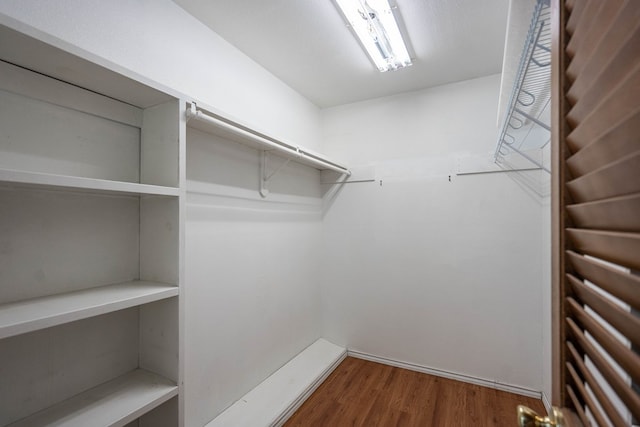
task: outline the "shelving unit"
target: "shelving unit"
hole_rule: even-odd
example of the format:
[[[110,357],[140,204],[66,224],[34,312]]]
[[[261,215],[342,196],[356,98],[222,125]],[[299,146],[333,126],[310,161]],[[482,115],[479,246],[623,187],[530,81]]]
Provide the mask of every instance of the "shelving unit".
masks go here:
[[[183,230],[185,102],[4,26],[0,26],[0,159],[0,369],[0,426],[176,426],[180,424],[180,291],[182,284]]]
[[[545,165],[543,149],[550,143],[550,112],[551,30],[551,10],[549,0],[538,0],[532,18],[529,30],[522,53],[516,78],[497,144],[494,156],[495,162],[503,168],[509,169],[511,163],[508,159],[510,155],[516,155],[527,160],[531,166],[535,166],[550,173],[550,169]]]

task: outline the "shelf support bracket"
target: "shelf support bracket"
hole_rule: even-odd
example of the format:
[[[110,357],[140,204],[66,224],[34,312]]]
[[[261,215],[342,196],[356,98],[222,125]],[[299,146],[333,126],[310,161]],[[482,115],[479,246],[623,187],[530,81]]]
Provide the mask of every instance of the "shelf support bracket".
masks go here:
[[[550,126],[518,108],[515,108],[514,111],[535,123],[548,131],[552,131],[551,130]]]
[[[291,159],[287,159],[277,167],[274,171],[269,174],[268,171],[268,150],[261,150],[261,158],[260,175],[261,179],[260,186],[260,195],[264,198],[268,197],[269,191],[267,185],[269,180],[290,163]],[[298,147],[295,149],[299,151]]]
[[[186,122],[189,122],[192,118],[197,116],[197,107],[196,103],[192,101],[190,104],[189,110],[188,108],[186,111]]]

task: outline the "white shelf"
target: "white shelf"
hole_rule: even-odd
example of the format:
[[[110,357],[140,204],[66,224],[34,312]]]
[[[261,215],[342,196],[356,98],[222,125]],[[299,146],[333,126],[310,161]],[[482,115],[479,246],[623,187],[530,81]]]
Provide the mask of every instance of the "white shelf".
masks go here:
[[[29,185],[52,187],[58,187],[72,189],[88,190],[102,192],[149,195],[179,196],[179,188],[127,182],[62,175],[43,173],[6,169],[0,169],[0,182]]]
[[[178,394],[178,387],[168,379],[144,370],[138,369],[80,394],[10,425],[12,427],[60,426],[69,427],[106,426],[112,427],[125,425]]]
[[[319,339],[292,359],[206,425],[205,427],[263,427],[282,425],[304,402],[342,361],[347,355],[346,349],[323,339]]]
[[[0,339],[103,314],[176,296],[180,293],[178,287],[160,283],[140,281],[134,281],[104,286],[61,294],[42,297],[0,305]]]

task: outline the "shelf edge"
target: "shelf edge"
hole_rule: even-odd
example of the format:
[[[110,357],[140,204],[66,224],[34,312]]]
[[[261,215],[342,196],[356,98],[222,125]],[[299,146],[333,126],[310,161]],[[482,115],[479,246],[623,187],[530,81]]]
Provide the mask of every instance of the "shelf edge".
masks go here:
[[[58,188],[84,190],[100,193],[117,193],[147,195],[179,196],[181,190],[177,187],[167,187],[148,184],[134,183],[119,181],[63,175],[7,169],[0,169],[0,183],[35,186],[46,188]]]
[[[107,424],[99,424],[111,427],[120,427],[136,419],[170,399],[178,395],[178,386],[171,381],[157,374],[141,369],[136,369],[78,394],[6,426],[9,427],[26,427],[36,425],[49,425],[53,423],[60,427],[73,427],[91,425],[86,422],[96,422],[109,420]],[[139,395],[144,392],[135,388],[153,388],[146,391],[147,398],[140,402],[133,403],[129,400],[130,406],[135,406],[124,411],[127,401],[127,393],[135,393]]]
[[[152,282],[140,281],[133,281],[70,292],[61,294],[42,297],[0,305],[0,320],[3,314],[14,310],[19,312],[23,306],[25,311],[30,310],[41,311],[47,304],[64,301],[65,297],[69,299],[80,298],[92,294],[100,295],[110,290],[114,290],[118,287],[126,288],[126,286],[152,284],[158,287],[154,292],[146,291],[126,298],[114,296],[102,303],[83,307],[79,304],[77,308],[72,306],[65,310],[61,308],[58,312],[54,312],[43,317],[34,316],[30,319],[23,314],[24,319],[18,319],[13,323],[6,319],[4,324],[0,324],[0,339],[23,334],[112,312],[161,300],[179,295],[179,288],[176,286]],[[125,295],[124,289],[121,294]]]

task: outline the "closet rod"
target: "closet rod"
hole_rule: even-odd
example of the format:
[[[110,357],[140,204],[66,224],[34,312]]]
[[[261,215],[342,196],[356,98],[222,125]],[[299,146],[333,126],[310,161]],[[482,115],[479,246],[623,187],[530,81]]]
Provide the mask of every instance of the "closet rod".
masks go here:
[[[233,124],[209,115],[198,109],[195,104],[191,104],[191,109],[187,110],[187,119],[194,119],[208,123],[219,128],[223,129],[265,148],[272,149],[295,159],[299,159],[305,162],[313,165],[320,169],[325,169],[332,170],[344,175],[351,176],[351,171],[345,167],[307,152],[299,147],[295,147],[285,143],[271,140],[244,129]]]

